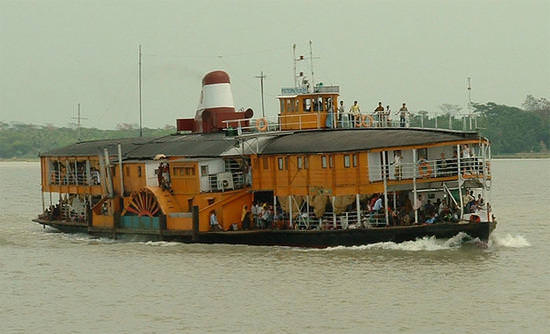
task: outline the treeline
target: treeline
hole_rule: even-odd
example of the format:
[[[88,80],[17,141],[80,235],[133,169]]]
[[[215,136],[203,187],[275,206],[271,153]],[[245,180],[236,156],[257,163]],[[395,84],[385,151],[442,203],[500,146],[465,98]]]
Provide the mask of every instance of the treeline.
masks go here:
[[[60,147],[72,144],[78,141],[78,130],[70,127],[41,126],[30,124],[23,124],[19,123],[9,124],[4,122],[0,122],[0,159],[25,158],[37,158],[40,152],[45,152],[54,148]],[[135,137],[139,136],[139,130],[131,126],[123,125],[116,130],[105,130],[93,128],[80,128],[80,137],[82,141],[102,139],[127,138]],[[166,126],[165,128],[157,129],[143,128],[143,137],[157,137],[170,134],[175,133],[175,127]]]
[[[474,130],[476,123],[480,133],[491,141],[493,154],[504,154],[540,152],[548,152],[550,147],[550,100],[543,98],[538,98],[528,95],[521,108],[502,105],[491,102],[483,104],[473,104],[473,112],[471,117],[463,117],[465,111],[460,106],[445,104],[440,107],[441,111],[436,115],[426,114],[424,118],[417,114],[411,119],[411,125],[420,127],[422,122],[424,127],[435,127],[437,121],[437,127],[447,129],[451,128],[457,130],[470,129],[470,121]],[[449,119],[452,124],[449,128]]]
[[[473,116],[464,120],[462,106],[446,104],[441,106],[437,116],[433,113],[423,112],[416,113],[411,120],[411,126],[437,127],[448,129],[462,130],[465,126],[469,130],[471,121],[473,129],[476,123],[482,135],[488,138],[492,143],[492,154],[507,154],[533,152],[548,152],[550,145],[550,101],[545,98],[537,98],[528,95],[521,108],[497,104],[492,102],[473,105]],[[36,158],[39,153],[74,143],[78,141],[78,130],[70,127],[41,126],[17,123],[10,124],[0,121],[0,159],[23,158]],[[134,125],[126,124],[119,124],[116,130],[104,130],[93,128],[81,128],[80,136],[83,141],[90,140],[135,137],[139,136],[139,131]],[[143,128],[143,137],[156,137],[175,133],[175,127],[167,126],[161,129]]]

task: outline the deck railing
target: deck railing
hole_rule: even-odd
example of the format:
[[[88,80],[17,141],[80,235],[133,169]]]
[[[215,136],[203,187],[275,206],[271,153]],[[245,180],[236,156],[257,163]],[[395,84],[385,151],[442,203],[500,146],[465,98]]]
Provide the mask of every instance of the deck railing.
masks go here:
[[[342,128],[406,128],[410,127],[414,117],[408,116],[402,119],[398,116],[391,115],[390,117],[373,114],[361,114],[357,115],[350,113],[334,113],[320,112],[312,111],[314,112],[280,115],[273,117],[262,117],[258,118],[229,120],[223,121],[226,130],[235,129],[240,133],[243,131],[262,132],[282,131],[284,129],[294,129],[292,130],[311,129]],[[418,126],[422,128],[444,128],[437,125],[433,127],[425,126],[422,120]],[[326,120],[328,117],[328,125]]]
[[[458,160],[454,158],[442,160],[420,160],[415,163],[402,163],[400,164],[390,163],[386,165],[386,170],[387,180],[398,180],[413,179],[413,174],[415,179],[450,177],[458,175]],[[460,158],[461,174],[466,177],[471,176],[483,176],[484,170],[487,172],[487,176],[490,176],[490,168],[484,169],[484,160],[478,157],[473,157],[469,158]],[[377,165],[369,165],[369,177],[370,181],[383,181],[383,164]],[[489,166],[488,161],[485,161],[485,166]]]

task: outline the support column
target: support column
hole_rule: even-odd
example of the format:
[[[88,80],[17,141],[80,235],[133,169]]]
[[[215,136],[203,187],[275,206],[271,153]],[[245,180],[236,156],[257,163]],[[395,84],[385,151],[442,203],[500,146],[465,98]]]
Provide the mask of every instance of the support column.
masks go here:
[[[275,221],[275,219],[277,216],[277,204],[276,206],[277,202],[277,198],[275,194],[273,196],[273,211],[274,217],[273,221]],[[258,222],[254,222],[255,224]]]
[[[460,215],[460,219],[464,218],[463,217],[464,211],[464,206],[462,194],[462,187],[463,179],[462,181],[461,162],[461,155],[460,144],[458,144],[457,147],[457,156],[458,176],[458,185],[459,191]]]
[[[309,195],[306,195],[306,202],[307,218],[306,220],[307,224],[308,229],[310,225],[310,213],[309,215],[310,210],[309,199]]]
[[[386,158],[386,150],[382,152],[383,175],[384,195],[384,207],[386,226],[388,226],[389,225],[388,208],[387,183],[387,179]]]
[[[397,200],[396,192],[394,190],[393,195],[393,202],[394,206],[393,204],[394,211],[397,210],[396,200]]]
[[[124,195],[123,169],[122,157],[122,153],[121,144],[118,144],[118,152],[119,168],[120,186],[120,196],[123,197]]]
[[[360,228],[361,225],[361,217],[360,200],[360,195],[358,194],[356,194],[356,201],[357,219],[357,223]]]
[[[485,203],[487,202],[486,193],[487,170],[486,165],[487,160],[486,158],[486,154],[487,146],[483,143],[481,144],[482,162],[483,184],[482,191],[483,201],[484,199]]]
[[[416,149],[412,149],[413,156],[413,185],[413,194],[414,198],[413,202],[414,214],[414,218],[415,224],[418,224],[418,204],[416,182],[416,174],[417,170],[416,157]]]
[[[337,223],[335,211],[335,196],[332,196],[332,203],[333,219],[333,228],[336,229],[337,229]]]
[[[289,226],[292,230],[293,226],[292,207],[292,195],[290,195],[288,196],[289,210]]]

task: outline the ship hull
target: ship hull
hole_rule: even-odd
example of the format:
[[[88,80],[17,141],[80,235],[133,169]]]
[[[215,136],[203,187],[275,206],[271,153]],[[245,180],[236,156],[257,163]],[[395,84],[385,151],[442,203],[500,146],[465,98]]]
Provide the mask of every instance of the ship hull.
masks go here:
[[[116,229],[104,229],[90,228],[85,225],[78,225],[52,221],[48,221],[36,219],[34,221],[44,225],[49,225],[63,232],[72,233],[88,233],[92,235],[118,238],[128,236],[138,236],[150,240],[158,240],[201,243],[239,244],[250,245],[277,246],[309,247],[320,248],[339,246],[356,246],[382,242],[394,242],[398,243],[413,240],[424,237],[450,238],[461,232],[468,234],[471,238],[478,238],[482,241],[487,241],[491,233],[497,225],[493,222],[469,223],[460,224],[450,223],[423,225],[383,227],[361,229],[318,231],[286,230],[260,230],[216,232],[201,232],[194,240],[190,231],[138,231]]]

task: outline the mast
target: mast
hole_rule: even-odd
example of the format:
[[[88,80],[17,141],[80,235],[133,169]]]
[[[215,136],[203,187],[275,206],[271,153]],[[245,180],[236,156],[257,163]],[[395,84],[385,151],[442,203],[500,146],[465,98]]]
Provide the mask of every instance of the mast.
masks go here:
[[[140,137],[144,136],[143,135],[142,113],[142,61],[142,57],[141,44],[139,45],[138,54],[138,79],[139,99],[139,129]]]
[[[293,73],[294,81],[294,87],[296,88],[298,87],[297,82],[297,67],[296,50],[296,45],[294,42],[293,47],[293,56],[294,74]]]
[[[264,118],[265,118],[264,101],[264,84],[263,86],[264,78],[266,78],[267,77],[263,74],[263,70],[260,75],[255,77],[260,79],[261,95],[262,116]]]
[[[313,55],[312,46],[312,42],[311,40],[309,41],[310,57],[311,77],[311,85],[314,92],[315,89],[314,71],[313,69]]]

